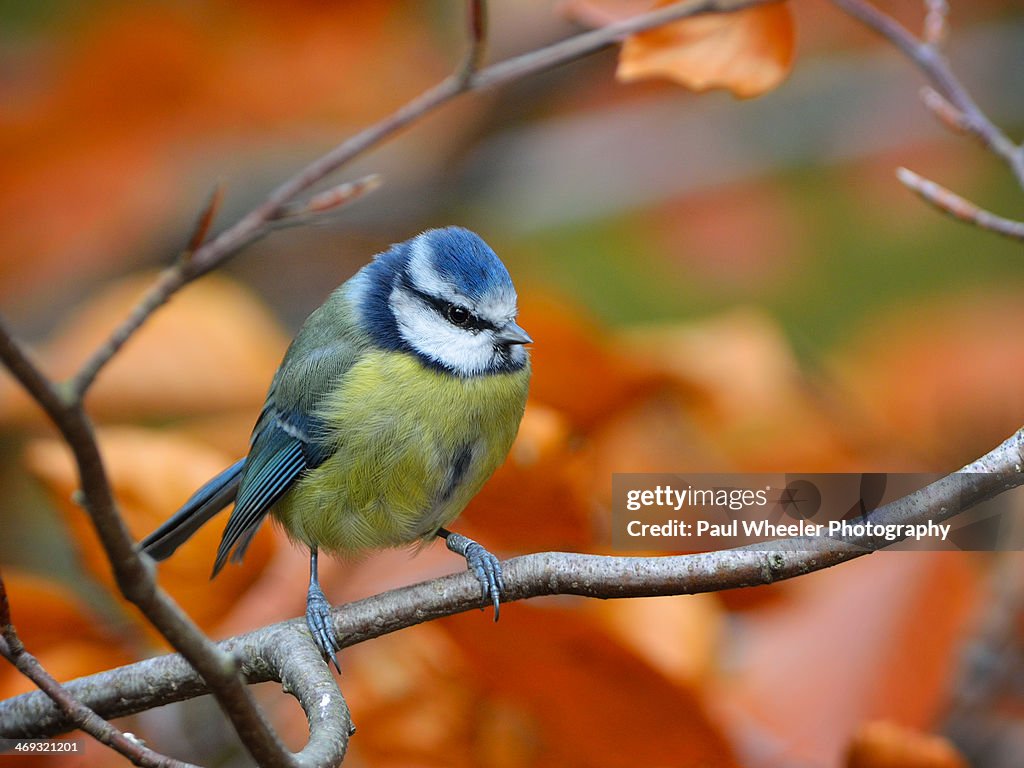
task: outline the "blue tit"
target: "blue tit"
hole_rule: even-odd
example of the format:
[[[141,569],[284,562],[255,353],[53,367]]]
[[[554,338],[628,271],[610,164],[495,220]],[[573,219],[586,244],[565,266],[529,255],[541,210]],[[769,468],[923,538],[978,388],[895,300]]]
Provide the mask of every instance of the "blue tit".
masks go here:
[[[214,577],[229,560],[240,561],[262,521],[271,514],[293,540],[310,548],[310,574],[305,620],[325,659],[335,663],[340,646],[317,575],[318,551],[352,557],[371,549],[399,547],[444,537],[448,548],[464,557],[497,611],[503,586],[499,561],[478,543],[446,529],[507,456],[523,415],[530,380],[529,335],[516,323],[517,295],[507,269],[482,238],[463,228],[429,230],[380,254],[340,287],[307,319],[282,359],[251,437],[249,454],[206,483],[165,523],[140,543],[142,551],[161,561],[214,515],[234,501],[213,566]]]

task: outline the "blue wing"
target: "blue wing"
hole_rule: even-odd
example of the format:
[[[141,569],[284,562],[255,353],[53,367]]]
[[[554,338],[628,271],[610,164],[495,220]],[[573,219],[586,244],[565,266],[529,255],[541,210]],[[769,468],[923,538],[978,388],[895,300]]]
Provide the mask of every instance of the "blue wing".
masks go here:
[[[294,412],[281,412],[270,403],[260,418],[240,482],[237,499],[219,545],[212,575],[217,575],[229,558],[237,562],[242,558],[258,528],[273,506],[307,470],[315,468],[329,456],[330,452],[318,439],[318,430],[312,419]]]

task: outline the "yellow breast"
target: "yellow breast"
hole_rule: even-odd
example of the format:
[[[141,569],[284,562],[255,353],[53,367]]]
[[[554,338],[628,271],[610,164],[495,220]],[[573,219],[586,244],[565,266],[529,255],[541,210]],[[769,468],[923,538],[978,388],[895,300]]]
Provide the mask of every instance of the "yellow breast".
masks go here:
[[[352,554],[364,549],[400,546],[434,535],[439,527],[449,525],[503,461],[515,437],[524,409],[530,374],[529,365],[514,373],[462,378],[426,368],[409,354],[375,351],[360,357],[318,407],[318,416],[329,429],[328,440],[337,448],[331,457],[306,475],[278,502],[274,514],[292,538],[336,554]]]

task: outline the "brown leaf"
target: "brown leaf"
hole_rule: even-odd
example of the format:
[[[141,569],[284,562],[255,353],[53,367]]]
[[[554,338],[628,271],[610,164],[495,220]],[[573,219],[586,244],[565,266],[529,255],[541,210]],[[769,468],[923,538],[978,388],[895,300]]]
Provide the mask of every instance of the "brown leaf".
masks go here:
[[[609,332],[581,310],[562,297],[547,296],[535,291],[521,300],[521,323],[538,343],[531,349],[533,372],[531,383],[531,398],[557,410],[574,429],[586,430],[650,386],[652,378],[604,340]],[[586,387],[580,387],[580,376],[586,374]]]
[[[726,617],[720,595],[711,593],[677,597],[598,601],[586,601],[580,608],[596,616],[613,637],[619,638],[623,644],[668,678],[676,682],[707,683],[718,671],[719,658],[725,643]]]
[[[771,318],[752,310],[740,309],[690,324],[637,329],[621,335],[619,346],[630,351],[636,362],[673,380],[689,421],[690,440],[699,445],[705,471],[787,471],[799,466],[802,471],[864,471],[864,458],[855,451],[846,425],[838,424],[805,377],[785,336]],[[675,466],[663,465],[665,471],[702,468],[702,464],[689,463]],[[650,424],[651,440],[662,442],[670,438],[654,434],[655,426]]]
[[[875,316],[870,325],[837,356],[836,372],[859,409],[856,415],[907,454],[925,457],[933,469],[958,467],[999,443],[1024,421],[1024,393],[1018,383],[1024,374],[1024,353],[1017,330],[1024,321],[1024,302],[1018,294],[987,291],[984,295],[946,296],[915,306],[907,306]]]
[[[707,14],[681,20],[627,37],[622,46],[617,73],[618,80],[627,82],[654,77],[668,78],[696,91],[725,87],[737,96],[746,98],[761,95],[778,86],[788,74],[792,66],[795,40],[794,24],[788,4],[781,2],[725,14]],[[670,5],[673,0],[659,0],[656,6]]]

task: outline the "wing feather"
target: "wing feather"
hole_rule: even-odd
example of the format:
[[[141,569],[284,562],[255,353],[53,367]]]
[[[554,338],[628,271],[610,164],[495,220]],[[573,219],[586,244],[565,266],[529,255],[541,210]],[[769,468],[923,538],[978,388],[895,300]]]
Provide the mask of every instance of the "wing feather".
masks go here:
[[[271,419],[256,437],[241,482],[238,497],[219,546],[214,566],[215,575],[231,557],[236,560],[241,558],[258,527],[274,505],[308,467],[304,454],[304,443],[299,437],[284,430],[276,419]]]

